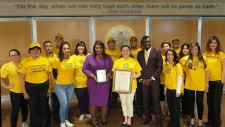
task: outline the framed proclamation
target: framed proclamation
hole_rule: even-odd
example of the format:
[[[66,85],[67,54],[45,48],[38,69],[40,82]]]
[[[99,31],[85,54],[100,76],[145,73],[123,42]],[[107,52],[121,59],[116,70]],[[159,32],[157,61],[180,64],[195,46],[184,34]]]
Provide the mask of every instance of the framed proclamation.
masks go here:
[[[132,70],[116,69],[115,68],[113,75],[113,85],[112,90],[113,92],[124,93],[131,93],[132,91],[132,80],[131,78],[132,74]]]
[[[96,70],[96,75],[98,85],[99,84],[106,83],[107,82],[106,69],[98,69],[100,70]]]

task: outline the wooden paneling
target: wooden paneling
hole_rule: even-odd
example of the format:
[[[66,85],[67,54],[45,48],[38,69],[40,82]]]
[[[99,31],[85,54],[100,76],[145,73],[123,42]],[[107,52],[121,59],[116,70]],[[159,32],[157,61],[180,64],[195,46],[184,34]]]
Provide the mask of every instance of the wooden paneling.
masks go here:
[[[113,27],[120,25],[123,25],[131,28],[135,33],[138,39],[138,41],[140,42],[141,39],[145,34],[145,20],[96,20],[96,40],[100,40],[104,42],[105,42],[106,35],[109,30]],[[139,43],[139,45],[140,47],[140,43]]]
[[[72,52],[74,52],[76,42],[80,41],[81,40],[85,42],[87,46],[88,50],[89,48],[89,21],[87,20],[74,20],[70,21],[38,21],[37,24],[37,29],[38,41],[42,43],[43,42],[47,40],[48,40],[52,41],[55,46],[55,44],[54,42],[56,34],[61,33],[59,34],[63,34],[64,40],[65,41],[69,42],[71,45]]]
[[[203,23],[202,41],[203,45],[203,50],[205,50],[206,45],[209,38],[214,35],[218,37],[221,43],[221,47],[223,52],[225,52],[225,20],[218,20],[220,21],[216,20],[204,20]]]
[[[176,36],[180,38],[180,43],[181,41],[180,47],[182,44],[183,43],[189,43],[195,41],[197,41],[198,22],[197,20],[196,20],[152,20],[152,46],[156,48],[161,49],[161,43],[165,41],[171,42],[172,38],[172,37]]]

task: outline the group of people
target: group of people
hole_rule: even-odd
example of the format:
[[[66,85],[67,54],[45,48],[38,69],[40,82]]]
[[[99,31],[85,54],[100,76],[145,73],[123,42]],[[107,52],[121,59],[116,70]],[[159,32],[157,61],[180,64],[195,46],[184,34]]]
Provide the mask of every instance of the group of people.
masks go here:
[[[45,127],[49,122],[52,113],[53,116],[59,116],[60,122],[60,127],[72,127],[73,125],[69,120],[68,116],[71,99],[74,91],[77,97],[80,114],[79,120],[83,120],[86,117],[90,118],[90,122],[93,127],[99,127],[97,113],[97,108],[100,108],[101,114],[101,121],[103,126],[107,125],[107,115],[108,109],[113,112],[118,109],[117,104],[117,98],[120,98],[124,120],[120,127],[132,127],[132,119],[134,111],[139,115],[143,114],[145,119],[142,126],[148,126],[152,121],[152,114],[154,114],[156,119],[156,127],[163,127],[163,115],[170,114],[170,121],[167,127],[180,127],[180,100],[182,97],[182,105],[183,115],[190,115],[190,122],[189,127],[194,127],[195,122],[194,103],[196,100],[198,115],[198,127],[203,126],[202,120],[203,114],[203,99],[205,92],[207,93],[208,115],[208,121],[205,126],[221,127],[221,101],[225,76],[225,55],[221,50],[220,42],[217,36],[210,37],[206,46],[206,52],[202,55],[199,43],[193,42],[189,44],[185,43],[179,48],[180,39],[177,37],[172,38],[172,46],[170,42],[163,42],[161,45],[162,51],[151,46],[151,40],[149,36],[143,36],[141,40],[141,49],[138,45],[138,39],[134,36],[130,37],[130,43],[125,43],[121,44],[120,49],[116,48],[116,40],[112,37],[108,38],[106,42],[107,46],[100,40],[95,41],[93,48],[93,53],[88,53],[85,42],[81,41],[77,42],[74,53],[71,51],[71,47],[68,42],[64,42],[62,34],[57,34],[55,38],[56,45],[54,48],[51,41],[44,41],[42,49],[39,43],[31,43],[28,51],[31,56],[21,60],[21,53],[16,49],[9,50],[9,56],[12,61],[3,65],[1,69],[1,86],[10,91],[10,96],[12,108],[10,120],[12,127],[17,127],[18,114],[21,109],[23,127],[29,127],[26,122],[28,114],[28,106],[29,104],[30,122],[31,127]],[[112,91],[113,73],[116,69],[128,69],[132,71],[131,80],[131,87],[132,89],[130,93],[117,93]],[[104,73],[106,80],[102,82],[99,82],[98,72]],[[48,103],[49,97],[51,97],[53,111],[51,113]],[[168,111],[164,110],[164,100],[167,100],[168,106]],[[9,83],[5,80],[9,78]]]

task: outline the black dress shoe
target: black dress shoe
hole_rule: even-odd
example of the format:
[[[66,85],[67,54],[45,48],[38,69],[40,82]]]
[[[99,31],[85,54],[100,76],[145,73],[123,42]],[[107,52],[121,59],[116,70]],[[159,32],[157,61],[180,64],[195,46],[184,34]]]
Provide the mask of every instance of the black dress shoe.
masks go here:
[[[145,119],[144,123],[143,121],[143,126],[147,126],[153,121],[150,119]]]
[[[127,124],[122,124],[121,127],[127,127]]]
[[[126,127],[131,127],[132,123],[130,126],[128,123]]]
[[[213,124],[210,122],[206,122],[205,125],[207,127],[209,127]]]
[[[102,122],[102,124],[103,126],[107,124],[107,122]]]

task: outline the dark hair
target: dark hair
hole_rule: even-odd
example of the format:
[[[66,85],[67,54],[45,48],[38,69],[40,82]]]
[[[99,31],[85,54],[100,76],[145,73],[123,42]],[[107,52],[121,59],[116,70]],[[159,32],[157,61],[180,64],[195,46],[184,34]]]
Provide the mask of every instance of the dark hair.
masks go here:
[[[128,47],[130,51],[131,51],[131,47],[128,45],[122,45],[121,48],[121,52],[124,47]],[[131,54],[131,52],[130,52],[130,56],[131,58],[135,58],[134,55]],[[121,56],[118,58],[122,58],[123,57],[122,53]]]
[[[50,41],[45,41],[44,43],[43,41],[43,45],[44,47],[46,43],[51,43],[52,45],[52,42]]]
[[[198,50],[198,54],[197,54],[199,61],[203,64],[204,68],[203,66],[204,70],[207,66],[205,61],[201,53],[201,50],[199,45],[198,42],[192,42],[190,45],[190,49],[188,50],[192,51],[190,50],[194,47],[197,46]],[[190,51],[189,53],[188,62],[187,60],[189,69],[192,69],[193,63],[193,56],[191,52]]]
[[[18,54],[16,55],[19,55],[21,56],[20,52],[16,49],[11,49],[9,52],[9,56],[10,58],[10,54],[13,50],[14,51]]]
[[[141,44],[143,44],[143,41],[148,38],[151,38],[148,36],[143,36],[141,40]]]
[[[174,66],[178,63],[179,63],[177,55],[175,51],[175,50],[170,48],[170,49],[167,50],[165,54],[166,57],[165,62],[167,63],[168,60],[167,57],[168,52],[171,51],[172,52],[174,57],[173,62],[174,62],[173,66]]]
[[[64,42],[60,45],[58,57],[61,63],[64,58],[64,55],[62,51],[62,47],[65,45],[68,45],[70,48],[70,44],[68,42]]]
[[[95,58],[97,55],[97,54],[95,50],[95,48],[98,44],[99,45],[103,48],[103,50],[102,54],[104,58],[106,57],[105,48],[105,46],[103,42],[99,40],[96,40],[93,47],[93,51]]]
[[[77,41],[76,47],[74,53],[75,55],[79,55],[78,46],[83,46],[84,48],[84,52],[83,53],[86,57],[87,53],[87,50],[85,42],[81,41],[79,41],[78,43]]]
[[[171,43],[169,42],[163,42],[161,43],[161,47],[162,49],[164,44],[168,44],[169,46],[170,47],[171,47]]]
[[[207,52],[211,52],[212,51],[209,45],[210,45],[210,43],[214,40],[215,40],[217,44],[216,51],[215,50],[216,54],[220,52],[218,51],[221,51],[221,48],[219,38],[216,36],[211,36],[208,40],[206,46],[206,50]]]
[[[183,52],[183,48],[186,46],[188,49],[189,51],[190,45],[188,43],[184,43],[183,45],[182,43],[181,49],[179,53],[180,58],[184,57],[185,55]]]

